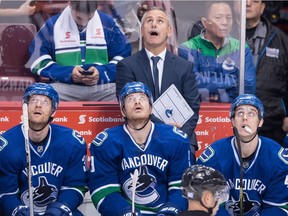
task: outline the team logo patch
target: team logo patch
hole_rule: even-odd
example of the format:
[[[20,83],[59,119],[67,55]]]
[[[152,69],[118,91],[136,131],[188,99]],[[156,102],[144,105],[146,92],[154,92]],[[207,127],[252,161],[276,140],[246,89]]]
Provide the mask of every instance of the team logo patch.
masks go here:
[[[95,139],[91,142],[95,145],[98,146],[102,145],[103,142],[108,138],[108,134],[104,131],[100,133],[94,138]]]
[[[210,146],[208,146],[204,152],[200,155],[199,159],[203,162],[205,163],[206,162],[211,158],[213,157],[215,153],[214,149]]]
[[[8,142],[4,137],[0,136],[0,151],[2,151],[8,144]]]
[[[173,132],[179,135],[184,138],[187,138],[187,134],[178,128],[177,127],[173,127]]]
[[[34,188],[33,189],[33,195],[34,211],[38,213],[45,212],[46,206],[53,201],[54,201],[57,199],[58,195],[58,191],[56,187],[48,182],[48,180],[43,176],[42,176],[38,178],[38,186]],[[27,189],[21,196],[21,199],[25,205],[29,206],[29,194]]]
[[[245,215],[251,213],[253,213],[249,215],[259,215],[258,212],[260,208],[260,204],[257,200],[253,200],[249,198],[248,194],[244,192],[243,195],[243,208],[242,206],[243,214]],[[230,214],[231,215],[240,215],[240,201],[238,200],[234,200],[232,196],[232,200],[230,200],[225,204],[226,208]]]
[[[73,130],[72,134],[74,138],[75,137],[81,144],[85,144],[85,140],[77,131]]]
[[[285,163],[288,164],[288,148],[281,148],[278,154],[280,159]]]
[[[173,117],[173,109],[167,108],[166,108],[165,112],[165,116],[169,119]]]

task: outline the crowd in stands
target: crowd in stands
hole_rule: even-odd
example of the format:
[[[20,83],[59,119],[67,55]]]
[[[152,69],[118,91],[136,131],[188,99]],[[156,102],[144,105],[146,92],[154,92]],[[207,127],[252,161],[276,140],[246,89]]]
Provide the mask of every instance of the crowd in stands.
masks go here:
[[[0,8],[0,17],[28,16],[32,23],[0,23],[1,64],[0,69],[0,100],[18,100],[29,107],[27,113],[29,133],[25,136],[25,124],[19,124],[0,136],[0,215],[29,216],[31,211],[38,215],[54,216],[59,215],[83,215],[77,208],[82,204],[85,193],[89,190],[94,207],[104,216],[155,215],[159,216],[212,215],[220,216],[239,215],[283,216],[288,214],[288,157],[288,35],[273,24],[264,14],[269,5],[263,0],[246,0],[246,38],[242,54],[239,33],[242,1],[211,1],[202,3],[203,10],[185,40],[178,44],[177,15],[169,1],[141,1],[136,11],[128,5],[120,13],[114,0],[90,1],[55,1],[35,1],[27,0],[17,8]],[[72,129],[63,127],[52,123],[59,101],[93,101],[118,102],[120,111],[125,120],[124,124],[99,132],[91,143],[88,157],[84,138]],[[200,105],[205,102],[230,103],[229,116],[233,130],[233,136],[222,138],[209,145],[198,159],[194,156],[198,148],[195,130],[199,116]],[[175,86],[194,113],[184,125],[166,124],[152,113],[153,105],[171,85]],[[29,170],[33,173],[33,205],[29,200]],[[61,149],[69,153],[63,157],[59,154],[52,154],[52,150],[57,152]],[[45,197],[36,197],[45,186]],[[25,147],[27,143],[32,152],[25,155]],[[33,158],[29,168],[28,157]],[[241,58],[245,59],[241,70]],[[20,137],[20,141],[15,142],[15,137]],[[73,148],[63,144],[68,142]]]

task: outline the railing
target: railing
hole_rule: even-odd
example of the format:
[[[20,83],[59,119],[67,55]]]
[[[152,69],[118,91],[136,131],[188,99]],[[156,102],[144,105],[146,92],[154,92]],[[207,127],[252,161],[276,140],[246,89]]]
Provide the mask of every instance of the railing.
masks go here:
[[[87,143],[90,143],[97,134],[103,130],[123,123],[124,119],[121,115],[118,103],[114,102],[60,102],[59,107],[52,123],[54,123],[70,127],[76,130],[85,138]],[[199,118],[196,130],[197,139],[198,141],[199,149],[196,153],[197,157],[209,145],[217,139],[232,135],[232,130],[228,111],[230,105],[221,103],[202,103],[200,109]],[[10,128],[21,122],[22,113],[21,106],[21,102],[12,101],[10,102],[1,102],[0,113],[0,120],[1,126],[0,133],[4,132]]]

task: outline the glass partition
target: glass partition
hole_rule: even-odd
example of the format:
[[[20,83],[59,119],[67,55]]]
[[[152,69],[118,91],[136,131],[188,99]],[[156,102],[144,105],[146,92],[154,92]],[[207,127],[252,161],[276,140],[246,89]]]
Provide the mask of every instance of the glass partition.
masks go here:
[[[240,93],[247,92],[253,93],[255,89],[255,78],[248,51],[245,41],[245,8],[245,2],[238,0],[226,1],[168,1],[162,0],[147,1],[103,0],[98,2],[98,9],[112,16],[125,34],[132,46],[132,54],[142,49],[141,28],[140,20],[146,10],[154,6],[164,8],[170,16],[174,34],[168,39],[167,49],[180,56],[194,62],[194,71],[196,75],[202,102],[229,102]],[[31,1],[30,5],[36,5],[36,11],[31,15],[12,15],[6,16],[0,13],[0,38],[1,42],[0,75],[0,100],[18,100],[26,86],[34,82],[49,82],[49,78],[42,77],[31,73],[30,68],[31,64],[28,64],[29,55],[28,51],[30,43],[35,35],[49,18],[63,11],[68,4],[68,1],[49,0],[51,1]],[[0,9],[11,8],[19,8],[24,1],[1,0]],[[270,9],[269,15],[274,16]],[[284,19],[286,13],[282,12]],[[284,9],[284,3],[281,4]]]

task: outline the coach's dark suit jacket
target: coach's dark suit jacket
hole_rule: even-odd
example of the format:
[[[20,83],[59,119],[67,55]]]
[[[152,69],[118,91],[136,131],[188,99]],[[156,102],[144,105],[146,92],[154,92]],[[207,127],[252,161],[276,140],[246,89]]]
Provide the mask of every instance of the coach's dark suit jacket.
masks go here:
[[[195,79],[195,75],[193,71],[193,64],[175,55],[168,51],[167,51],[165,56],[161,88],[160,94],[170,87],[171,84],[174,84],[190,106],[194,112],[194,115],[185,123],[181,129],[190,136],[191,144],[193,144],[197,150],[198,149],[197,145],[196,136],[194,130],[197,124],[200,101],[197,85]],[[116,89],[117,97],[122,88],[126,83],[134,81],[138,81],[148,85],[153,95],[154,95],[154,84],[149,60],[147,55],[145,49],[144,49],[118,62],[116,69]]]

